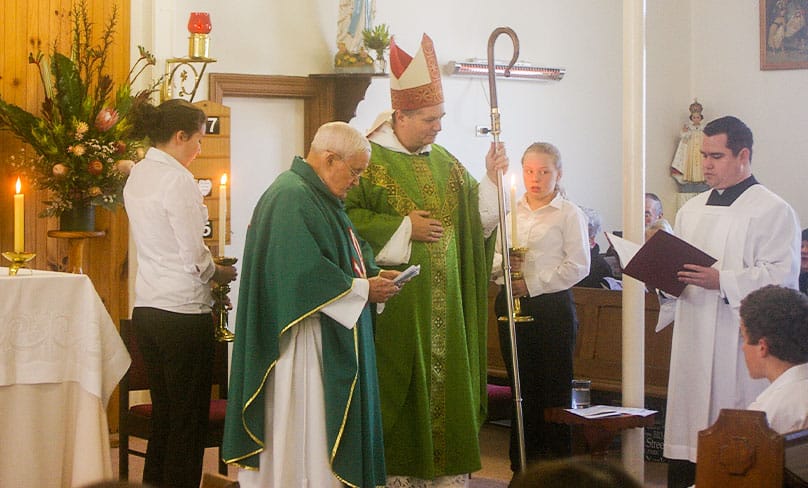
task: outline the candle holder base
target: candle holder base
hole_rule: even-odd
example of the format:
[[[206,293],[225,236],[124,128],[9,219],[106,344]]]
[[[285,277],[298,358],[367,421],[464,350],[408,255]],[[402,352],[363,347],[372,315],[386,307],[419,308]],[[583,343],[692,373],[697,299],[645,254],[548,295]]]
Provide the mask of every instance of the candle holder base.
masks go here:
[[[530,316],[518,315],[514,311],[514,322],[519,323],[526,323],[533,322],[534,318]],[[506,316],[499,316],[496,320],[503,322],[508,322],[509,318]]]
[[[36,256],[36,253],[10,251],[6,252],[2,252],[2,256],[6,259],[12,262],[9,268],[8,276],[13,276],[17,275],[18,270],[23,267]]]
[[[514,248],[510,248],[509,252],[511,259],[518,258],[519,262],[519,269],[514,271],[509,272],[512,280],[519,280],[523,278],[523,273],[521,270],[521,266],[528,249],[524,247],[518,247]],[[521,304],[521,298],[517,297],[514,297],[513,306],[513,318],[514,322],[521,323],[533,322],[534,318],[529,315],[522,315]],[[498,317],[498,321],[509,321],[509,317],[507,315]]]
[[[220,342],[233,342],[236,335],[227,328],[228,320],[229,295],[230,289],[228,284],[214,286],[212,292],[215,301],[213,311],[218,317],[218,322],[215,329],[214,334],[215,339]],[[219,256],[214,258],[214,262],[218,265],[229,266],[235,265],[238,259],[234,257],[229,257]]]
[[[514,322],[519,323],[523,323],[534,322],[534,317],[527,315],[522,315],[521,306],[521,298],[514,298],[514,307],[513,316]],[[498,321],[508,322],[509,317],[505,315],[506,316],[499,316]]]

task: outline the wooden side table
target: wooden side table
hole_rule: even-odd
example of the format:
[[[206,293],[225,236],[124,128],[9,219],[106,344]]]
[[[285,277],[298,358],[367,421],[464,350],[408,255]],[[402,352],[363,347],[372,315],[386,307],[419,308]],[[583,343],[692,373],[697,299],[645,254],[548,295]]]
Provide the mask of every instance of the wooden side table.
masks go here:
[[[576,438],[582,434],[586,443],[586,449],[593,458],[603,458],[607,454],[608,448],[615,436],[623,430],[641,427],[653,427],[656,413],[647,416],[633,415],[628,415],[591,419],[574,414],[561,407],[545,408],[544,415],[546,421],[556,423],[570,425],[573,431],[573,454],[581,454],[580,450],[576,451]]]
[[[50,230],[47,235],[52,238],[67,239],[69,244],[68,267],[68,272],[78,274],[83,274],[84,248],[87,239],[102,237],[106,235],[106,231],[70,231]]]

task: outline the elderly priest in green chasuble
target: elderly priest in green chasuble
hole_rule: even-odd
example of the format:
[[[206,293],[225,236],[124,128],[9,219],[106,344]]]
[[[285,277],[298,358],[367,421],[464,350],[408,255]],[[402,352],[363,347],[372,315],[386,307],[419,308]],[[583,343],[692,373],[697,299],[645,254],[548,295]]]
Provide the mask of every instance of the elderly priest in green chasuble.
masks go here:
[[[370,149],[368,141],[357,131],[341,121],[323,125],[314,137],[307,159],[295,157],[291,169],[280,175],[258,201],[247,233],[238,305],[223,452],[224,461],[240,466],[239,480],[242,487],[369,487],[385,485],[385,474],[375,352],[373,340],[372,303],[385,302],[401,289],[391,280],[400,273],[394,270],[381,271],[374,263],[371,248],[359,238],[343,208],[343,199],[367,167]]]
[[[388,480],[388,486],[465,486],[471,472],[481,469],[478,434],[487,412],[487,372],[486,359],[487,295],[496,226],[498,222],[496,169],[507,171],[508,160],[503,147],[491,147],[486,158],[487,175],[479,184],[454,156],[434,142],[444,114],[440,71],[431,39],[424,34],[419,50],[413,58],[393,43],[390,50],[392,111],[381,114],[369,134],[372,145],[370,165],[358,186],[349,192],[345,208],[362,237],[372,245],[378,264],[403,269],[410,265],[421,265],[420,275],[409,282],[376,320],[376,344]]]

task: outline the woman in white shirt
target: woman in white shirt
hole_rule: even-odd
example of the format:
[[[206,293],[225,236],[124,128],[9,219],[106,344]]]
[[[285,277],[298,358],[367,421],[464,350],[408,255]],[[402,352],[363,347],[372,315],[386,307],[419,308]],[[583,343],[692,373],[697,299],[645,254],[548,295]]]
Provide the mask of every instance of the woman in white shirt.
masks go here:
[[[183,100],[173,99],[154,107],[147,104],[134,118],[136,132],[149,137],[152,144],[144,159],[133,167],[124,189],[124,201],[137,251],[138,268],[135,285],[135,305],[132,316],[133,327],[149,376],[153,409],[153,431],[147,450],[143,481],[149,485],[197,488],[200,481],[210,398],[214,339],[210,282],[227,283],[236,278],[236,268],[216,265],[202,237],[208,213],[193,176],[187,168],[200,152],[206,117],[201,109]]]
[[[512,260],[512,269],[522,271],[523,277],[512,282],[513,295],[521,299],[522,315],[531,315],[534,321],[516,323],[520,382],[522,391],[527,461],[568,456],[570,452],[570,435],[568,427],[544,422],[544,409],[548,407],[569,407],[571,398],[572,360],[577,328],[577,322],[571,288],[588,274],[590,265],[587,218],[581,209],[566,199],[559,185],[562,174],[562,164],[559,150],[550,143],[535,143],[527,148],[522,158],[523,177],[526,193],[516,204],[516,246],[527,249],[523,263]],[[507,322],[499,321],[499,332],[501,348],[512,381],[513,376],[510,366],[511,349]],[[519,458],[515,429],[512,429],[510,454],[512,469],[518,472]],[[497,316],[507,316],[507,304],[503,288],[496,300]]]

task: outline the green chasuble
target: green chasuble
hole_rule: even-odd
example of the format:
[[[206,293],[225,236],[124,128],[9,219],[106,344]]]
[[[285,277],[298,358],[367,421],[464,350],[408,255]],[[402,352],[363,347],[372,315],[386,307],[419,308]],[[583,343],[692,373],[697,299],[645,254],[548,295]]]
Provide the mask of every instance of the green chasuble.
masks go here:
[[[298,156],[290,170],[281,174],[262,196],[255,209],[247,232],[240,286],[223,446],[224,461],[248,468],[259,468],[259,454],[270,440],[264,438],[265,414],[265,385],[279,356],[280,336],[323,307],[348,294],[354,277],[361,277],[366,267],[368,276],[379,274],[368,245],[362,249],[340,200],[332,194],[309,165]],[[370,306],[366,306],[354,328],[350,330],[321,313],[323,379],[328,447],[332,471],[341,481],[352,487],[382,486],[385,480],[379,397]]]
[[[487,410],[487,377],[486,354],[487,292],[495,239],[484,240],[478,205],[478,183],[448,151],[433,143],[431,153],[415,156],[392,151],[374,143],[369,167],[358,186],[348,193],[346,210],[362,236],[377,254],[401,224],[403,217],[415,209],[431,211],[431,218],[440,219],[444,228],[443,237],[437,243],[413,242],[410,261],[398,269],[411,264],[421,264],[421,274],[407,283],[376,319],[376,347],[384,431],[387,474],[430,479],[440,476],[468,473],[481,469],[478,434]]]

